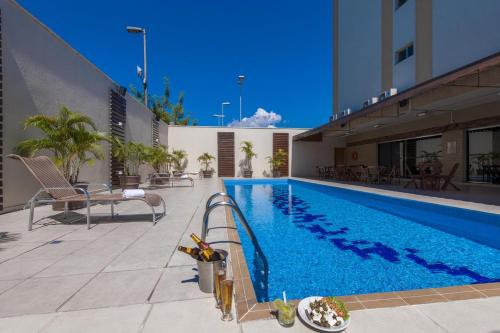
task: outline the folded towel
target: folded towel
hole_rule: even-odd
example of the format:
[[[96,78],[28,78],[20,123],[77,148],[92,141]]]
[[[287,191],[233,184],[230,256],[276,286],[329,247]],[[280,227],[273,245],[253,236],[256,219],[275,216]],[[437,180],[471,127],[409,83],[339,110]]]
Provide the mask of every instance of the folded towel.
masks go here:
[[[122,194],[123,198],[144,198],[145,196],[145,191],[141,189],[125,189]]]
[[[185,179],[183,178],[188,178],[190,177],[186,174],[184,174],[179,177]]]

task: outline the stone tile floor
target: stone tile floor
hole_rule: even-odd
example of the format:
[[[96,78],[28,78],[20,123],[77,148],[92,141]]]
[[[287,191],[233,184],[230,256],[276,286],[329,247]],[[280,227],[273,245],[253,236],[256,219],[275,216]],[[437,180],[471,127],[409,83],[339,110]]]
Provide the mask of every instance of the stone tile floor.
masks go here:
[[[290,329],[281,328],[275,320],[260,320],[241,323],[220,321],[220,313],[216,309],[211,295],[200,292],[197,286],[196,265],[189,257],[174,250],[178,244],[190,244],[189,233],[200,233],[202,216],[207,197],[219,189],[217,179],[197,180],[194,188],[179,187],[156,190],[166,199],[168,212],[155,226],[149,220],[148,209],[140,202],[120,203],[115,209],[120,215],[114,220],[108,217],[109,206],[93,206],[95,224],[91,230],[87,230],[77,211],[66,220],[46,207],[36,208],[36,219],[41,219],[32,232],[26,231],[28,211],[21,211],[0,215],[0,332],[232,332],[272,332],[276,331],[311,332],[299,321]],[[353,311],[350,332],[475,332],[500,333],[500,296],[491,298],[377,309]],[[227,248],[225,229],[215,229],[209,235],[208,241],[217,242],[217,247]],[[222,209],[212,215],[211,226],[225,226],[225,215]]]

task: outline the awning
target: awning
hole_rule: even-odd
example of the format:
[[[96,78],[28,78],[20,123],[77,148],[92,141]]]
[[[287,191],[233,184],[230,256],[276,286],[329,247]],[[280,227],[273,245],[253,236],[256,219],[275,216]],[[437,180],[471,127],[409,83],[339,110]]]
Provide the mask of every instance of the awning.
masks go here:
[[[494,54],[414,86],[395,95],[347,115],[295,136],[293,141],[322,141],[323,135],[334,136],[342,136],[364,128],[370,128],[377,127],[382,121],[385,125],[399,122],[414,120],[415,114],[425,112],[448,112],[494,101],[500,99],[500,52]]]

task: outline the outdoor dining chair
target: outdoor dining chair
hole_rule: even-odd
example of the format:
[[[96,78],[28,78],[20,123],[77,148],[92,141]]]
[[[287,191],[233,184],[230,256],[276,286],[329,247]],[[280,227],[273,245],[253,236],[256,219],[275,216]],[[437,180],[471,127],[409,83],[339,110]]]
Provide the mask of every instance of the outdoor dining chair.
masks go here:
[[[442,186],[441,189],[442,191],[446,190],[448,186],[452,186],[455,190],[460,191],[460,188],[452,182],[454,176],[458,169],[459,165],[459,163],[455,163],[450,171],[450,172],[448,175],[444,176],[440,176],[440,180],[442,180],[444,181]]]

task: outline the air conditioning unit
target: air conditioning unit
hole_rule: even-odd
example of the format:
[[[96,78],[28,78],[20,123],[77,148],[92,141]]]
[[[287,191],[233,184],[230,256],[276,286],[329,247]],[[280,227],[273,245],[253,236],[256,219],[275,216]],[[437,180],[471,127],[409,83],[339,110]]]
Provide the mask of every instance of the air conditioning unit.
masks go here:
[[[365,108],[369,106],[370,105],[374,104],[378,102],[378,97],[372,97],[368,99],[363,103],[363,108]]]
[[[395,88],[391,88],[383,92],[379,95],[379,100],[383,100],[389,97],[393,96],[397,94],[397,89]]]
[[[351,109],[349,108],[347,108],[343,110],[339,113],[339,118],[344,117],[350,114],[351,113]]]

